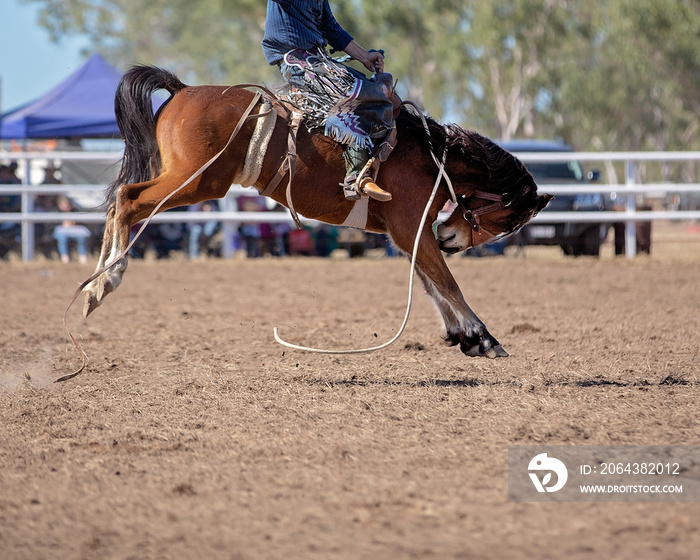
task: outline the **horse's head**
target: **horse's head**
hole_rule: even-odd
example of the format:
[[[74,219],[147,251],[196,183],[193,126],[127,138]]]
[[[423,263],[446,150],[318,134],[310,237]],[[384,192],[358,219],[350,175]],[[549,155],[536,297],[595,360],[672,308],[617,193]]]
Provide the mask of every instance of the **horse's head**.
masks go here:
[[[453,183],[458,203],[446,221],[438,226],[437,235],[440,248],[447,253],[455,253],[478,245],[487,241],[514,233],[522,227],[547,205],[553,197],[547,194],[538,196],[534,179],[517,158],[488,139],[473,132],[467,132],[456,126],[452,125],[445,129],[447,134],[448,162],[447,172]]]

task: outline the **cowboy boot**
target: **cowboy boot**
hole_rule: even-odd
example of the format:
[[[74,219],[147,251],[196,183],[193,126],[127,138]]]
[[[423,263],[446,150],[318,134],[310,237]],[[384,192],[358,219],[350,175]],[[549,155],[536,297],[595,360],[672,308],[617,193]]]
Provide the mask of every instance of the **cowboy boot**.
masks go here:
[[[359,148],[353,145],[348,145],[344,151],[344,157],[346,165],[346,175],[344,183],[341,184],[346,199],[355,201],[360,199],[361,194],[365,194],[371,198],[380,201],[388,201],[392,199],[392,195],[388,192],[381,189],[369,176],[361,176],[363,170],[370,158],[370,154],[367,149]]]

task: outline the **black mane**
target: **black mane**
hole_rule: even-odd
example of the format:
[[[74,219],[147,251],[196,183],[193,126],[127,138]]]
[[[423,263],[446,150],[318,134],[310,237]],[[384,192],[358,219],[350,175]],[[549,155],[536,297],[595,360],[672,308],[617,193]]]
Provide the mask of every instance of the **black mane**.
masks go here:
[[[449,149],[451,154],[456,149],[462,160],[483,171],[488,179],[479,186],[490,192],[503,193],[503,185],[509,185],[509,189],[515,189],[521,186],[522,181],[533,182],[532,177],[520,160],[488,138],[474,131],[466,130],[456,124],[441,124],[431,117],[424,116],[431,136],[426,135],[424,124],[420,116],[404,108],[396,120],[399,130],[409,133],[415,141],[427,147],[432,147],[436,157],[440,158],[445,148]]]

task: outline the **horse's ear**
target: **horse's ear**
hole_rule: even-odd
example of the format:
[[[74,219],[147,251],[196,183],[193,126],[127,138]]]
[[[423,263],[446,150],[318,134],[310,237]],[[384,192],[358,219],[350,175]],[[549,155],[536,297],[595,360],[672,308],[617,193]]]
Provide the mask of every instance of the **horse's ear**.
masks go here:
[[[538,196],[538,202],[535,214],[539,213],[542,209],[544,209],[551,200],[554,199],[554,196],[549,194],[546,194]]]

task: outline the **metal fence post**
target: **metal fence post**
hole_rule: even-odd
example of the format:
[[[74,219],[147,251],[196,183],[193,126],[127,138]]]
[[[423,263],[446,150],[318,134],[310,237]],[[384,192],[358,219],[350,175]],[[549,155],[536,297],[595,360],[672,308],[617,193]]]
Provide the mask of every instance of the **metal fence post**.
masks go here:
[[[23,174],[22,183],[25,188],[21,191],[21,210],[22,214],[21,227],[21,240],[22,260],[26,262],[34,260],[35,244],[35,227],[34,222],[28,220],[25,218],[34,211],[34,194],[29,191],[28,187],[31,183],[30,178],[31,164],[29,159],[22,159]]]
[[[626,258],[631,259],[635,258],[637,249],[636,244],[636,221],[633,219],[628,219],[625,223],[625,252]],[[625,185],[630,190],[634,190],[636,178],[635,179],[636,163],[632,160],[626,160],[625,164],[626,172],[626,180]],[[636,197],[634,192],[626,194],[625,211],[626,216],[634,218],[636,211]]]
[[[223,241],[222,244],[222,257],[228,259],[232,257],[234,253],[234,237],[237,225],[229,221],[224,221],[222,228]],[[222,210],[225,212],[235,211],[237,208],[235,196],[234,198],[229,191],[221,201]]]

